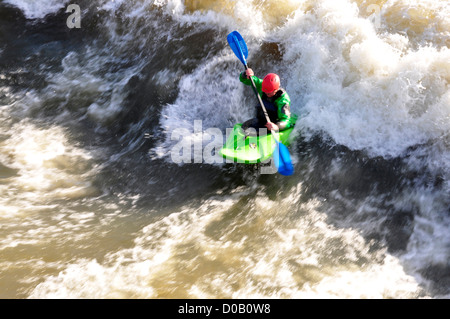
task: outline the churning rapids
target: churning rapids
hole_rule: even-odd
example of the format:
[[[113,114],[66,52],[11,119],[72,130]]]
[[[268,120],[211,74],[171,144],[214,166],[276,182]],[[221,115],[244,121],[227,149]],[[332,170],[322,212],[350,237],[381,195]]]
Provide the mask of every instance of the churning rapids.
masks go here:
[[[2,0],[0,6],[0,296],[4,298],[450,298],[450,6],[447,0],[267,0],[142,0],[128,1]],[[277,72],[292,101],[291,110],[299,115],[290,150],[295,166],[295,175],[262,174],[260,166],[193,159],[197,152],[182,148],[193,161],[174,162],[173,151],[183,139],[204,149],[224,142],[226,130],[250,117],[256,102],[252,91],[237,80],[242,66],[227,44],[226,35],[237,29],[247,41],[250,66],[260,78],[269,72]],[[69,17],[74,11],[65,12],[73,2],[81,9],[78,29]],[[212,130],[223,134],[223,139],[208,133]]]

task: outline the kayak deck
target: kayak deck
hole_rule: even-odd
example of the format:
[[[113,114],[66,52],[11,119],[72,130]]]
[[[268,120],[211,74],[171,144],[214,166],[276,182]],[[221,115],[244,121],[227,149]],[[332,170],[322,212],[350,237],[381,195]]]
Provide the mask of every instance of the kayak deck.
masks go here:
[[[271,157],[276,147],[276,141],[272,134],[268,134],[259,136],[245,136],[242,127],[241,123],[235,125],[232,131],[228,137],[225,144],[219,152],[223,157],[234,162],[250,164],[263,162]],[[279,132],[279,141],[285,145],[289,145],[290,142],[289,137],[294,128],[291,128],[286,130]]]

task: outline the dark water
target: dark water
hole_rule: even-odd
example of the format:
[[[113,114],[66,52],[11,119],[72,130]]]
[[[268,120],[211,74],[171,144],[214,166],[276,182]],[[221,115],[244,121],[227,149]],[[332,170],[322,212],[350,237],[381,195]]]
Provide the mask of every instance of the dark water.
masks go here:
[[[450,291],[449,244],[449,88],[448,16],[438,14],[446,7],[441,1],[418,8],[404,5],[382,7],[380,27],[371,25],[364,3],[343,1],[298,2],[224,3],[209,1],[98,1],[77,1],[82,11],[80,29],[67,27],[66,1],[44,1],[38,8],[25,1],[0,1],[0,149],[0,256],[0,296],[4,298],[296,298],[448,298]],[[295,175],[263,174],[259,165],[202,162],[174,163],[172,151],[180,140],[173,135],[179,130],[204,148],[209,142],[208,129],[215,128],[225,136],[227,128],[250,117],[255,100],[250,89],[240,85],[237,76],[243,67],[227,46],[226,34],[238,28],[249,45],[249,65],[259,74],[277,71],[292,98],[292,110],[300,116],[290,150],[295,163]],[[410,15],[410,24],[399,18],[404,11]],[[201,121],[202,130],[196,133],[194,121]]]

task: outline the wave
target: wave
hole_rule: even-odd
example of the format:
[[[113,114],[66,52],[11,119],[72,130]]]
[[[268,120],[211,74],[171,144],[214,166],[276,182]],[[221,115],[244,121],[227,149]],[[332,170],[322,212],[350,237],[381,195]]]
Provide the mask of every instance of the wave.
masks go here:
[[[31,0],[6,0],[3,2],[9,4],[18,8],[22,11],[26,18],[31,20],[36,19],[44,19],[47,15],[54,14],[65,6],[70,0],[44,0],[39,2]]]
[[[81,30],[54,29],[68,1],[43,0],[38,7],[32,1],[10,0],[3,2],[21,9],[26,19],[24,38],[19,55],[12,42],[0,45],[4,68],[0,73],[0,116],[2,120],[0,168],[0,217],[4,219],[6,237],[0,239],[0,248],[5,255],[0,280],[18,272],[30,274],[10,288],[16,296],[36,298],[62,297],[93,298],[117,297],[126,298],[329,298],[446,298],[449,294],[448,278],[450,137],[450,93],[449,8],[446,1],[379,0],[370,3],[360,0],[207,1],[201,0],[78,1],[83,13]],[[226,43],[226,35],[236,29],[244,36],[249,48],[249,64],[259,77],[275,71],[292,98],[292,111],[300,116],[295,129],[296,140],[290,148],[297,168],[292,178],[259,175],[253,167],[199,163],[179,166],[169,157],[176,143],[172,134],[180,128],[191,141],[205,140],[212,127],[225,134],[227,128],[252,116],[255,101],[252,91],[237,80],[242,67]]]

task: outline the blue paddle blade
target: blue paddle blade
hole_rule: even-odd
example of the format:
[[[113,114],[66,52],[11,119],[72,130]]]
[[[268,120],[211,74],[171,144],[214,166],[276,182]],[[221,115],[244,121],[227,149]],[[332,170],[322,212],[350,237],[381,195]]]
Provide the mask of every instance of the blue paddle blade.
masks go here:
[[[248,56],[248,49],[246,44],[243,38],[239,32],[238,31],[234,31],[230,33],[229,33],[227,37],[227,40],[231,48],[235,54],[239,59],[245,66],[247,65],[246,60]]]
[[[279,173],[282,175],[289,176],[293,174],[294,173],[294,169],[288,148],[283,144],[279,142],[277,142],[276,150],[274,152],[273,157],[274,161]]]

